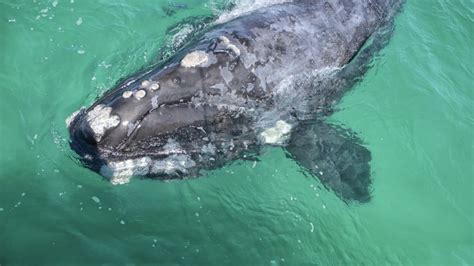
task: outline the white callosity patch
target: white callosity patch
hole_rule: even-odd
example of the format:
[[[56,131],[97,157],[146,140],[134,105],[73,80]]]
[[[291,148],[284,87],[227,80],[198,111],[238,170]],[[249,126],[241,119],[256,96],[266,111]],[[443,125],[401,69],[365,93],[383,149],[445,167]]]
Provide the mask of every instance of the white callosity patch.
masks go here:
[[[94,109],[90,110],[87,114],[86,118],[88,123],[94,134],[94,139],[98,142],[101,140],[107,129],[115,127],[119,125],[120,121],[120,117],[116,115],[111,115],[112,107],[106,107],[101,104],[94,107]]]
[[[132,176],[142,176],[147,175],[150,171],[150,167],[152,163],[151,158],[147,157],[143,157],[136,159],[131,159],[123,161],[113,162],[109,162],[105,165],[101,167],[100,172],[103,176],[110,178],[111,184],[123,184],[128,183]]]
[[[220,74],[223,78],[226,83],[227,84],[229,85],[233,79],[234,77],[231,71],[228,70],[230,69],[223,67],[219,67],[220,71]]]
[[[216,151],[216,147],[211,143],[209,143],[207,144],[203,146],[202,146],[201,151],[204,155],[205,154],[215,155]]]
[[[282,120],[280,120],[275,123],[275,126],[267,129],[260,134],[264,143],[271,144],[282,144],[287,138],[289,133],[290,133],[292,126],[288,123]]]
[[[130,98],[133,94],[133,92],[131,91],[124,91],[122,95],[123,98]]]
[[[152,82],[149,87],[149,88],[151,91],[155,91],[159,89],[160,87],[159,83],[155,82]]]
[[[141,87],[144,88],[148,88],[151,84],[152,83],[148,80],[145,80],[141,82]]]
[[[179,154],[181,155],[177,155],[173,154],[162,160],[156,161],[151,168],[151,172],[154,174],[164,174],[169,175],[180,174],[180,173],[184,174],[188,174],[188,169],[193,167],[197,164],[187,155]]]
[[[225,48],[231,50],[235,55],[236,56],[240,56],[240,50],[236,45],[231,43],[229,39],[225,36],[220,36],[219,38],[225,46]]]
[[[183,149],[177,141],[171,138],[170,137],[167,141],[167,143],[163,146],[163,150],[162,154],[178,154],[185,153],[184,149]]]
[[[158,108],[158,96],[156,95],[154,96],[153,96],[151,100],[152,108],[154,109]]]
[[[230,40],[225,36],[220,36],[219,38],[223,43],[227,45],[230,44]]]
[[[209,61],[209,56],[206,52],[197,50],[199,51],[194,51],[190,53],[189,53],[183,58],[181,62],[181,66],[189,68],[190,67],[205,66]]]
[[[229,44],[227,47],[227,49],[229,49],[233,51],[236,56],[240,56],[240,50],[237,46],[233,44]]]
[[[134,97],[138,100],[139,100],[145,97],[146,95],[146,91],[144,90],[139,90],[135,92],[134,93]]]
[[[112,184],[116,185],[128,183],[133,176],[145,176],[151,174],[163,174],[170,175],[183,173],[184,174],[188,173],[188,169],[193,167],[197,164],[187,155],[181,154],[174,154],[160,160],[153,160],[149,157],[144,157],[135,159],[131,159],[123,161],[109,162],[101,167],[100,172],[103,176],[109,178]]]

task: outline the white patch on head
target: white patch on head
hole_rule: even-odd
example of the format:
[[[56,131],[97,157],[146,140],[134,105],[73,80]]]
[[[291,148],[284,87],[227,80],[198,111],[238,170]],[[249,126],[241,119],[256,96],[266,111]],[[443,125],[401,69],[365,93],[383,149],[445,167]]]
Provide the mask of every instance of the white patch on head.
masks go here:
[[[203,51],[202,51],[197,50],[187,54],[181,61],[181,66],[188,68],[190,67],[205,66],[209,61],[209,57],[207,53]]]
[[[156,174],[161,174],[172,175],[181,173],[185,174],[188,173],[188,169],[195,166],[197,164],[187,155],[177,155],[173,154],[162,160],[157,161],[153,164],[151,169],[151,173]]]
[[[166,143],[163,147],[163,153],[161,154],[180,154],[185,153],[185,152],[178,142],[176,142],[176,140],[169,138],[167,141],[167,145]]]
[[[115,127],[119,125],[120,121],[120,117],[116,115],[111,115],[112,107],[106,107],[100,103],[87,113],[86,119],[88,123],[94,134],[94,137],[97,142],[99,142],[105,133],[107,129]]]
[[[219,67],[220,69],[220,74],[223,78],[226,83],[227,84],[229,85],[233,79],[234,77],[232,73],[232,72],[229,71],[228,68],[225,68]]]
[[[145,97],[146,95],[146,91],[144,90],[139,90],[134,93],[134,97],[138,100],[139,100]]]
[[[207,154],[215,155],[216,151],[216,147],[211,143],[207,143],[209,144],[202,146],[201,151],[202,153]]]
[[[135,159],[131,159],[123,161],[109,162],[101,167],[100,172],[103,176],[109,178],[112,184],[116,185],[128,183],[133,176],[145,176],[151,174],[159,174],[172,175],[181,173],[185,174],[188,173],[188,169],[193,167],[197,164],[187,155],[179,154],[174,154],[160,160],[153,161],[150,157],[144,157]]]
[[[225,46],[225,48],[230,50],[233,51],[236,56],[240,56],[240,50],[236,45],[231,43],[230,40],[225,36],[223,35],[219,37],[219,39]]]
[[[154,96],[153,96],[151,100],[153,110],[154,109],[158,108],[158,96],[156,95]]]
[[[228,44],[227,47],[227,49],[229,49],[233,51],[236,56],[240,56],[240,50],[236,45],[232,44]]]
[[[280,120],[276,122],[275,126],[267,129],[260,134],[261,137],[264,143],[269,144],[281,144],[287,139],[288,135],[288,133],[290,133],[292,126],[286,122],[282,120]]]
[[[160,87],[159,83],[155,82],[153,82],[149,87],[149,88],[151,91],[155,91],[159,89]]]
[[[115,185],[128,183],[132,176],[142,176],[147,175],[150,171],[150,167],[152,163],[151,158],[147,157],[142,158],[125,160],[126,161],[109,162],[105,165],[101,167],[100,172],[104,177],[110,178],[111,183]]]
[[[78,114],[82,112],[82,111],[86,108],[82,107],[80,109],[74,112],[68,117],[65,120],[65,122],[68,128],[69,128],[70,125],[72,121],[76,118]]]
[[[133,92],[131,91],[124,91],[122,95],[123,98],[130,98],[133,94]]]
[[[141,83],[141,87],[144,88],[148,88],[151,84],[152,83],[148,80],[143,80]]]
[[[230,40],[225,36],[223,35],[219,37],[219,38],[223,43],[227,45],[228,44],[230,44]]]

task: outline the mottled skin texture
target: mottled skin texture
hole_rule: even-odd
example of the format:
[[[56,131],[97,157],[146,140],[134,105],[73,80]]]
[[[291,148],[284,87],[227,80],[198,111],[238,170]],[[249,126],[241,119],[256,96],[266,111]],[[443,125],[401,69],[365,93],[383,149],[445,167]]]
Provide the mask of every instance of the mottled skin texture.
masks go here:
[[[164,64],[149,71],[134,76],[108,92],[89,108],[75,117],[70,126],[71,146],[78,154],[85,158],[84,163],[95,171],[108,162],[144,157],[159,160],[174,154],[184,154],[197,163],[191,167],[167,175],[150,173],[146,175],[171,178],[197,175],[200,169],[210,169],[221,166],[229,161],[257,154],[262,145],[261,133],[282,119],[294,128],[290,139],[281,144],[288,145],[289,154],[315,174],[328,186],[345,199],[369,200],[369,173],[370,152],[353,141],[344,138],[329,127],[320,123],[303,123],[302,121],[319,121],[331,112],[331,108],[349,87],[354,79],[366,70],[358,65],[368,64],[367,58],[352,60],[371,35],[388,25],[394,13],[396,0],[337,0],[331,1],[300,1],[268,7],[212,28],[197,40],[183,49]],[[106,130],[102,138],[95,139],[93,130],[85,117],[97,105],[111,107],[111,114],[120,118],[120,124]],[[185,56],[194,51],[206,51],[209,62],[200,66],[184,67],[181,62]],[[337,151],[356,154],[357,160],[347,155],[343,167],[338,165],[336,156],[330,163],[324,154],[336,145],[346,149]],[[123,92],[145,90],[146,95],[140,99],[123,97]],[[160,89],[153,90],[142,86],[144,80],[159,83]],[[172,150],[163,148],[172,138],[180,147]],[[354,165],[359,165],[354,173],[345,173]],[[355,66],[349,71],[343,71],[349,62]],[[329,173],[325,176],[318,175],[322,168]],[[313,168],[316,163],[321,163],[320,167]]]

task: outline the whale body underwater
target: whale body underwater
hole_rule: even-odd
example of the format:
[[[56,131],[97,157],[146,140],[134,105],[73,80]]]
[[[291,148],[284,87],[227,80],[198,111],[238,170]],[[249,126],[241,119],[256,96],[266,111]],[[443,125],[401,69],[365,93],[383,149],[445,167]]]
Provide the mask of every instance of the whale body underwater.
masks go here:
[[[265,145],[275,145],[283,147],[290,157],[345,201],[370,201],[371,182],[370,171],[371,153],[350,130],[328,124],[324,121],[334,110],[334,106],[349,89],[355,85],[369,68],[374,57],[387,43],[393,31],[393,20],[403,2],[397,0],[334,0],[330,1],[297,1],[265,7],[223,23],[214,25],[163,63],[129,78],[107,92],[89,107],[75,112],[67,121],[70,137],[70,146],[79,156],[82,164],[105,177],[115,184],[126,183],[133,176],[166,179],[196,177],[204,170],[215,169],[235,160],[254,158],[259,155]]]

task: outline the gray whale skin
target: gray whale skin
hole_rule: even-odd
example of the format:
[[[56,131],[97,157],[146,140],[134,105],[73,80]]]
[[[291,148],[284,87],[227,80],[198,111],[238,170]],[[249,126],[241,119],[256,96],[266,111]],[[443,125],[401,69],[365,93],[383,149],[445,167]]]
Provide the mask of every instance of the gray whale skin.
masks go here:
[[[165,62],[146,71],[134,75],[107,92],[89,107],[76,112],[67,122],[70,135],[70,146],[79,156],[81,163],[117,184],[127,182],[131,176],[138,176],[163,179],[197,177],[200,171],[220,167],[233,160],[255,158],[265,145],[278,145],[284,148],[289,156],[346,202],[369,202],[371,189],[370,166],[371,154],[351,131],[325,123],[325,118],[333,112],[333,106],[367,71],[374,55],[387,43],[393,31],[393,19],[402,4],[399,0],[346,0],[318,1],[314,0],[279,4],[263,8],[221,24],[213,26]]]

